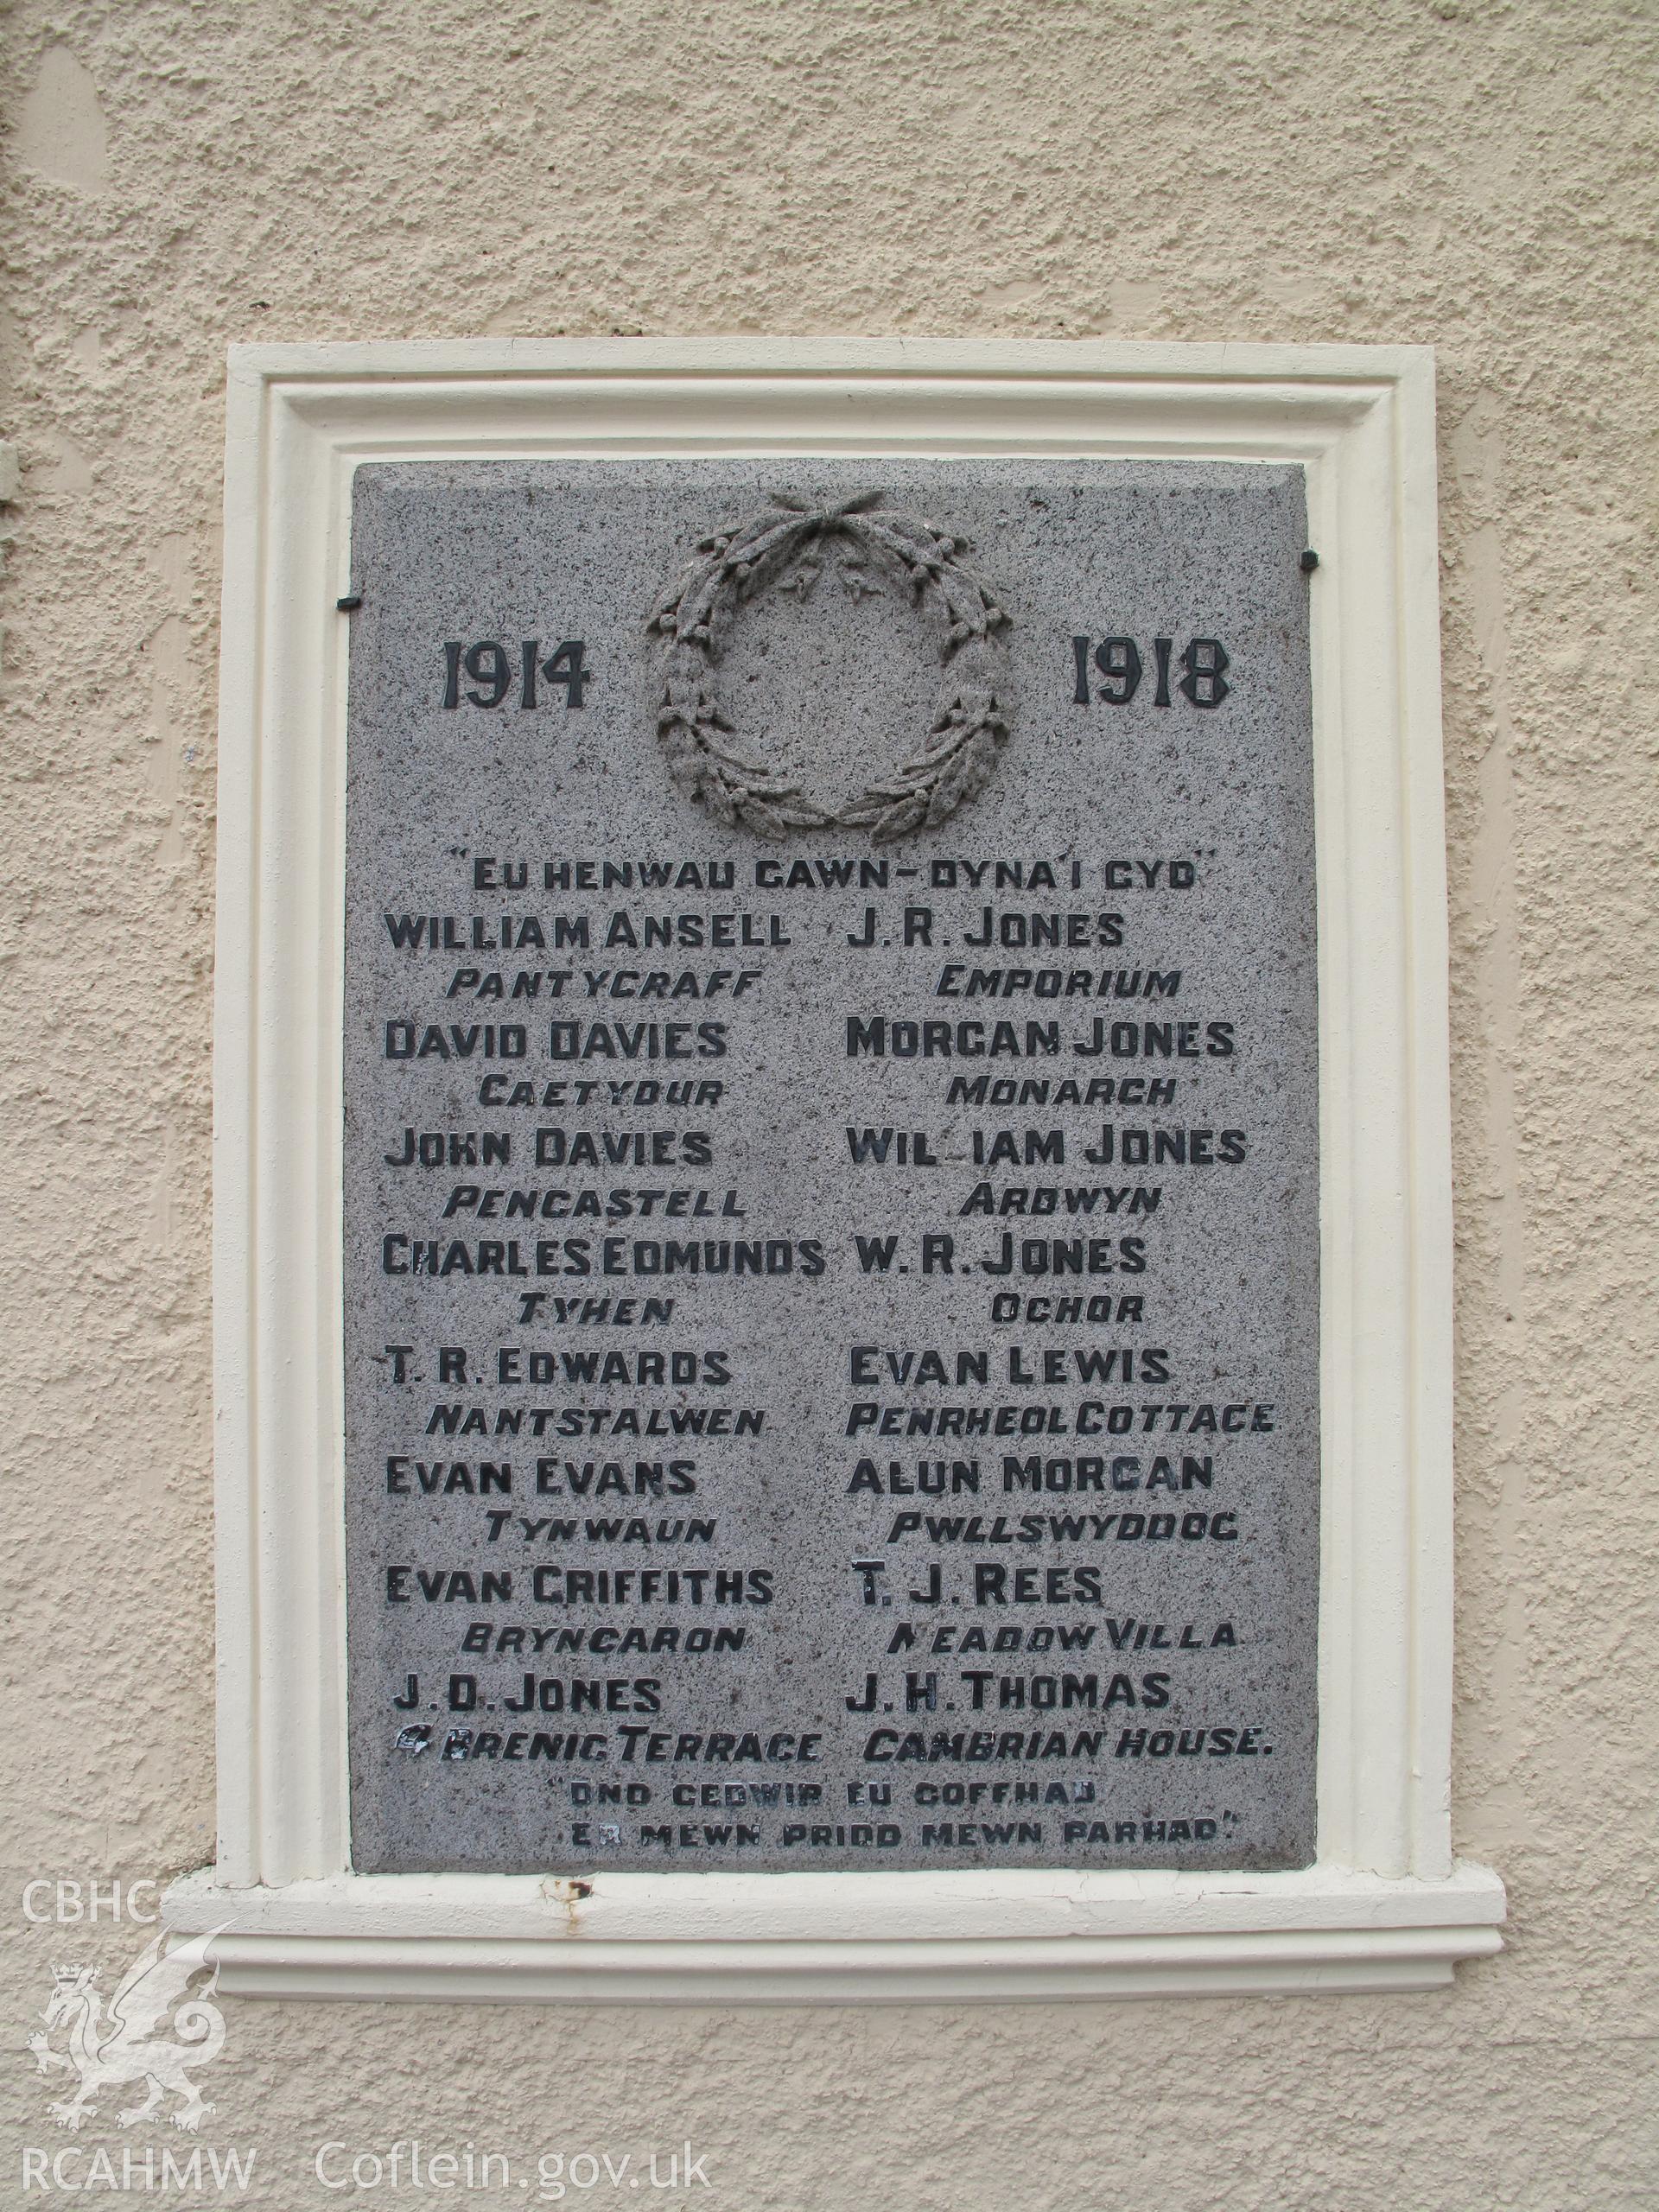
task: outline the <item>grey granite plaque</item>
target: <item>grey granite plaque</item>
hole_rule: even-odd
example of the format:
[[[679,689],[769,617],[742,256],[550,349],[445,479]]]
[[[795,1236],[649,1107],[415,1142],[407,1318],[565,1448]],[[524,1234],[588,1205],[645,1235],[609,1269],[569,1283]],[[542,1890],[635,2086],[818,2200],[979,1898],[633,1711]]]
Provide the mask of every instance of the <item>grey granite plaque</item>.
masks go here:
[[[360,1871],[1295,1866],[1314,1855],[1319,1408],[1315,894],[1304,486],[1295,469],[1176,462],[775,460],[368,465],[356,477],[348,748],[343,1257],[353,1858]]]

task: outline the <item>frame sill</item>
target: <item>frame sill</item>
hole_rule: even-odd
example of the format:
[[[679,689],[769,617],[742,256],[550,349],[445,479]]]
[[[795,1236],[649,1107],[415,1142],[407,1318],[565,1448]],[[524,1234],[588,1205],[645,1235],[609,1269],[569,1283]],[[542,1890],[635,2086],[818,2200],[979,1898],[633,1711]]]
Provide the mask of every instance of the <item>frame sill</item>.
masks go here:
[[[817,1876],[602,1875],[587,1878],[464,1875],[334,1876],[276,1887],[238,1887],[209,1869],[174,1884],[162,1901],[166,1925],[186,1934],[219,1928],[219,1986],[229,1995],[303,1999],[733,2005],[1010,2002],[1251,1994],[1296,1996],[1428,1989],[1450,1984],[1457,1962],[1500,1950],[1503,1885],[1487,1868],[1461,1861],[1445,1879],[1387,1878],[1324,1866],[1279,1874],[1039,1873]]]

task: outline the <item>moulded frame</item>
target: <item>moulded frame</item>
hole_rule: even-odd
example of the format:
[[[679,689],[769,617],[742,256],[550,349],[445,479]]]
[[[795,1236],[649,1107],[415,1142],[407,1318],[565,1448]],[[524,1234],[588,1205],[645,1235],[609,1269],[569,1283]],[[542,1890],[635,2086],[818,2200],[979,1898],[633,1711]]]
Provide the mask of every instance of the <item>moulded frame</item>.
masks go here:
[[[214,1145],[219,1839],[218,1863],[168,1891],[169,1925],[216,1928],[223,1987],[270,1996],[707,2003],[913,2002],[1432,1987],[1499,1944],[1504,1893],[1496,1875],[1451,1856],[1452,1226],[1433,365],[1429,348],[829,340],[525,340],[237,346],[230,353],[220,708]],[[368,1876],[351,1872],[345,1713],[340,1131],[346,689],[352,474],[362,461],[772,454],[1140,456],[1301,464],[1309,509],[1320,1006],[1322,1509],[1318,1862],[1295,1872],[598,1873],[583,1880],[482,1875]]]

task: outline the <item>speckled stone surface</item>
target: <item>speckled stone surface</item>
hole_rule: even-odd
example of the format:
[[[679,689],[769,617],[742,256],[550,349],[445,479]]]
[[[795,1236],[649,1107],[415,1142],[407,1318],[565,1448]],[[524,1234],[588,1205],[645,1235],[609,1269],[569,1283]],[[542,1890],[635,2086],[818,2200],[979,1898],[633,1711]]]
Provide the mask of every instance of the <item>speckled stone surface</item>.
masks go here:
[[[359,471],[354,512],[347,870],[346,1256],[353,1858],[365,1869],[1300,1865],[1313,1855],[1318,1459],[1316,992],[1304,503],[1299,473],[1250,467],[888,461],[377,466]],[[1009,734],[988,786],[940,826],[876,849],[867,827],[814,827],[779,843],[720,823],[674,785],[656,733],[661,675],[645,616],[699,542],[785,494],[831,505],[864,490],[957,536],[1006,613]],[[734,743],[834,810],[922,752],[949,664],[909,594],[845,537],[815,537],[739,607],[711,676]],[[1222,645],[1224,697],[1194,704],[1181,676],[1218,659]],[[582,642],[580,708],[555,662]],[[535,705],[523,705],[524,640],[535,640]]]

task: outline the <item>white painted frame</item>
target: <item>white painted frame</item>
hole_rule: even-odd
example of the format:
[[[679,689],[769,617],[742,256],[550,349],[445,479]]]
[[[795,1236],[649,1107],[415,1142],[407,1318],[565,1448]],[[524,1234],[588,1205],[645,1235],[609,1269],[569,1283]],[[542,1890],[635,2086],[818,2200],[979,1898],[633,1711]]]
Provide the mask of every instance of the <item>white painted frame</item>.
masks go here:
[[[1498,1950],[1504,1893],[1495,1874],[1451,1858],[1452,1230],[1432,353],[1427,348],[881,340],[496,340],[234,348],[230,361],[222,659],[214,1149],[219,1840],[218,1864],[168,1892],[167,1918],[181,1929],[232,1923],[219,1946],[226,1990],[281,1996],[711,2003],[910,2002],[1421,1988],[1449,1980],[1455,1961]],[[350,1872],[345,1713],[340,1138],[345,741],[351,479],[363,461],[779,454],[1147,456],[1302,464],[1310,512],[1320,991],[1323,1461],[1318,1864],[1284,1873],[1011,1872],[594,1875],[590,1882],[478,1875],[362,1876]]]

